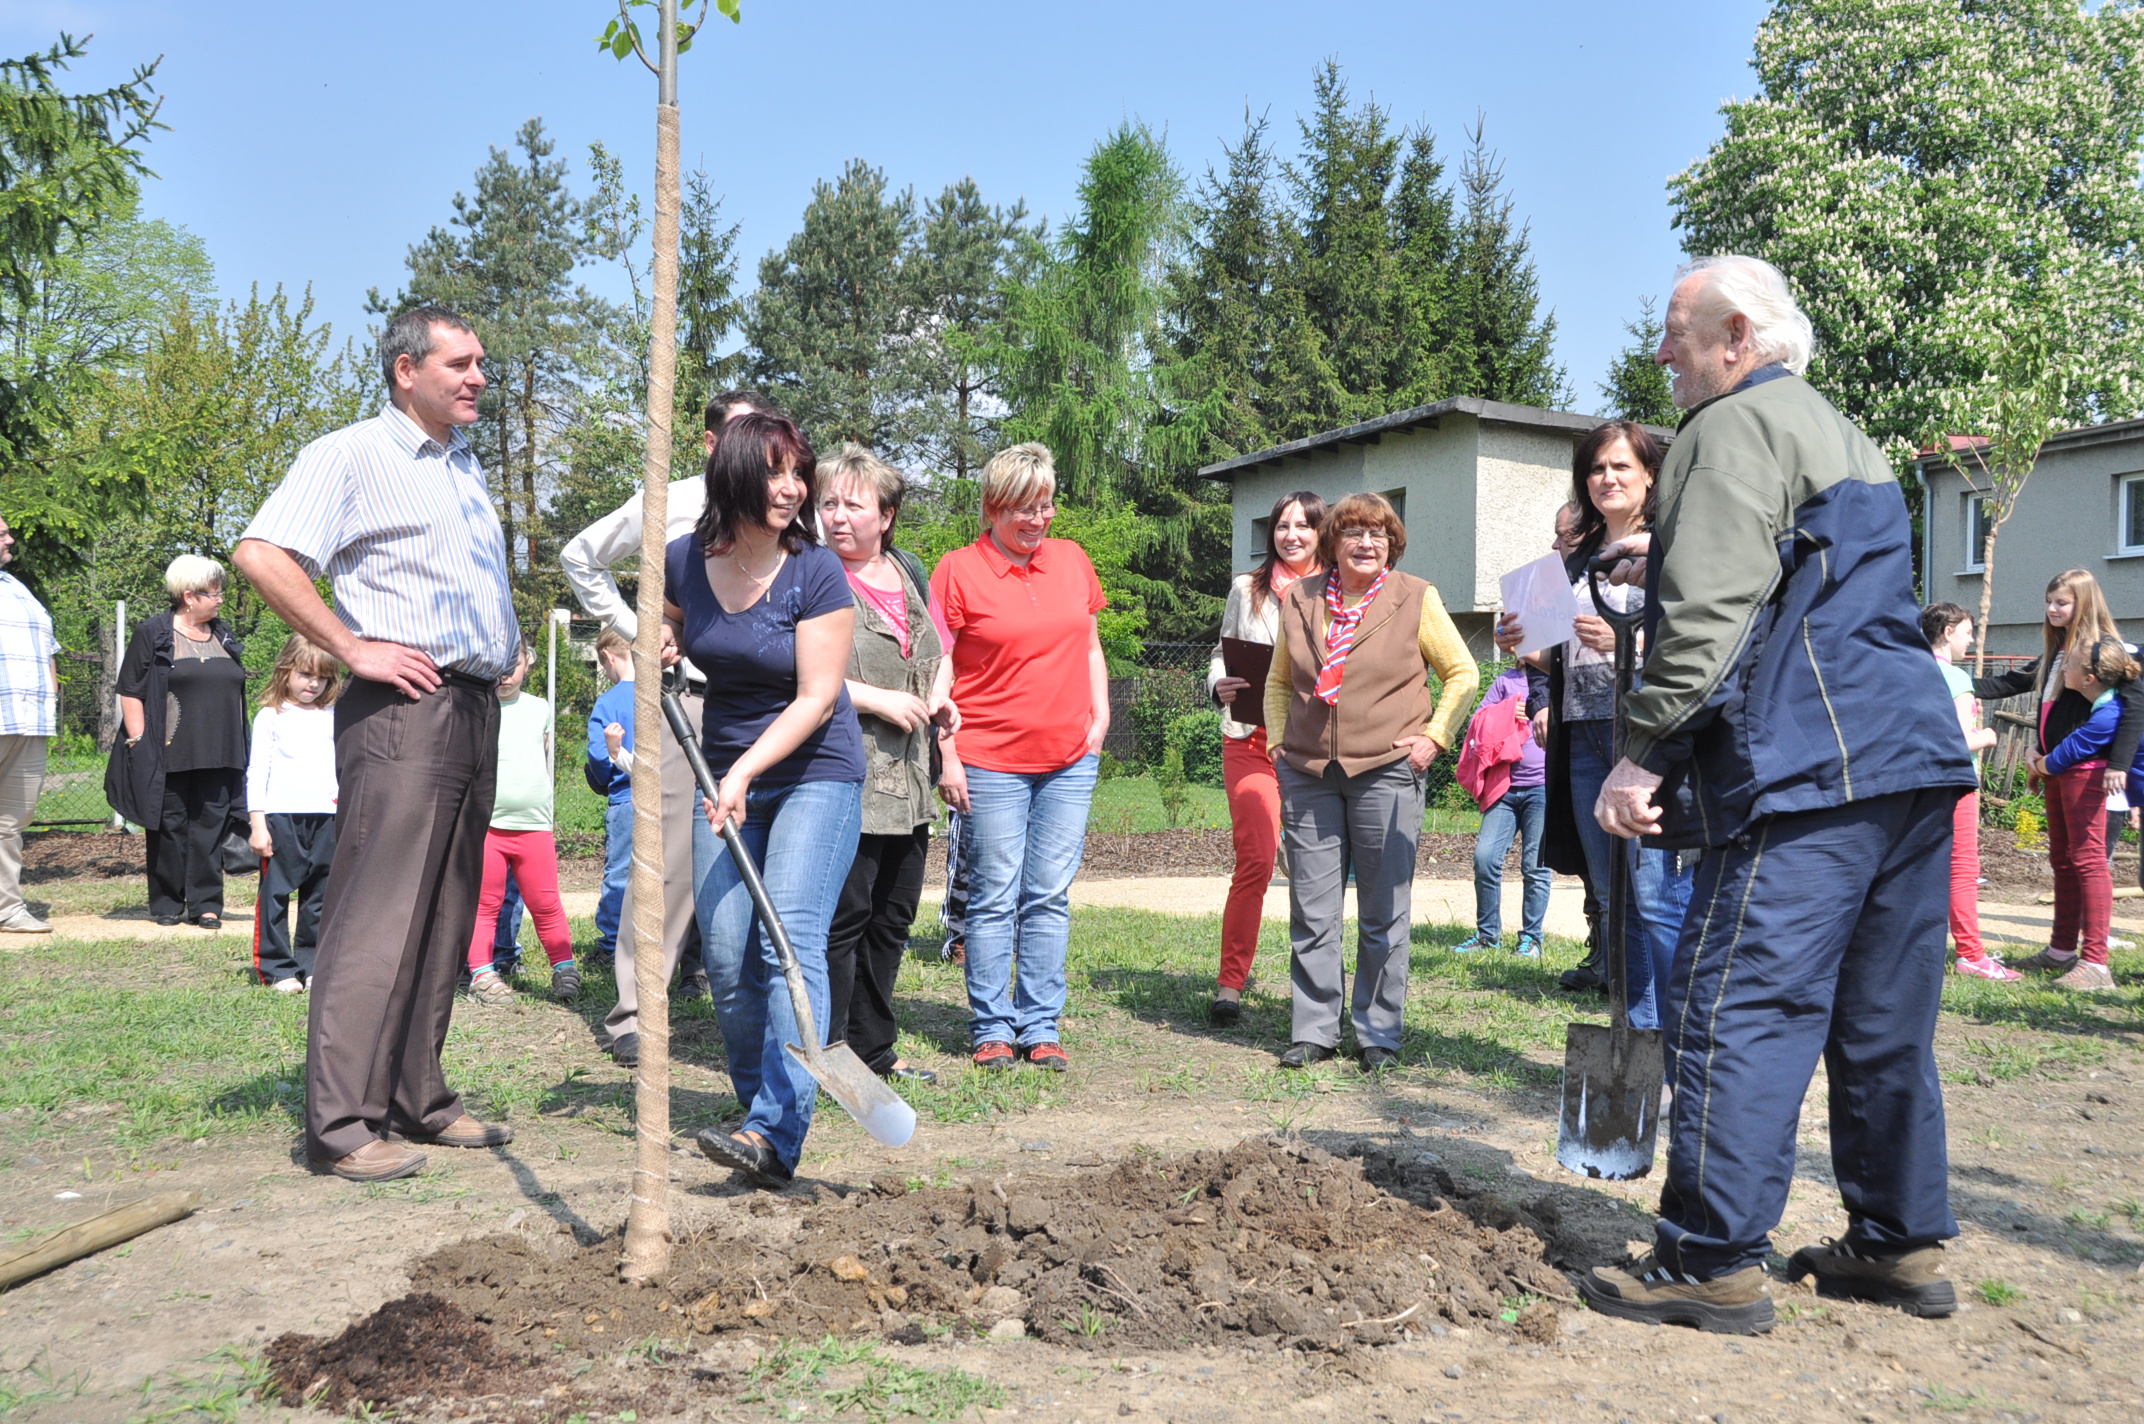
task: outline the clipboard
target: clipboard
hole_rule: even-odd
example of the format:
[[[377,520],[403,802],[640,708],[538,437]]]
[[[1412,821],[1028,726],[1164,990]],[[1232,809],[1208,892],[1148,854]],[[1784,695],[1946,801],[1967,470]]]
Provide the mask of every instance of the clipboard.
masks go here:
[[[1264,690],[1273,652],[1272,645],[1223,636],[1220,642],[1225,675],[1246,680],[1249,686],[1239,691],[1234,701],[1223,709],[1223,713],[1237,723],[1263,728],[1265,724]]]

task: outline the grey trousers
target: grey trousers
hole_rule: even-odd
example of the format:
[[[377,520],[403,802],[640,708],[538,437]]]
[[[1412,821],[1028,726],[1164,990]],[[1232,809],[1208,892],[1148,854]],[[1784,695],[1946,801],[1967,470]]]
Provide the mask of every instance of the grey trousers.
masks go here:
[[[23,735],[0,735],[0,922],[25,909],[19,886],[23,859],[23,830],[32,818],[44,778],[50,737]]]
[[[415,700],[385,684],[354,678],[333,709],[339,790],[336,849],[325,894],[309,1007],[306,1104],[307,1153],[314,1162],[333,1161],[393,1132],[434,1135],[464,1115],[461,1100],[445,1083],[440,1061],[458,980],[473,936],[487,831],[494,806],[499,713],[495,682],[450,674],[438,689]]]
[[[1358,1048],[1399,1049],[1410,952],[1411,889],[1423,816],[1426,776],[1415,773],[1404,758],[1349,778],[1335,762],[1316,778],[1282,760],[1278,770],[1283,838],[1290,878],[1291,925],[1292,1041],[1338,1047],[1344,980],[1342,930],[1346,876],[1351,865],[1357,880],[1358,938],[1351,1016]]]
[[[664,852],[664,902],[665,984],[674,975],[694,928],[692,825],[695,814],[700,814],[700,795],[684,751],[665,725],[661,751],[662,809]],[[635,964],[634,897],[630,880],[622,904],[616,952],[618,1002],[605,1020],[605,1030],[611,1039],[638,1032],[637,1006],[638,992]],[[702,723],[704,700],[700,694],[687,692],[680,697],[696,733]]]

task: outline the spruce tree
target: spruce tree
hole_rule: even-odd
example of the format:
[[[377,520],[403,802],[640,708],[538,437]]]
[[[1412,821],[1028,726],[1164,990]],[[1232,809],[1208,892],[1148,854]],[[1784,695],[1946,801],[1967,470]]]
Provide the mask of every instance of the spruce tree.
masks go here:
[[[680,216],[680,248],[677,317],[678,362],[675,405],[677,429],[688,433],[701,420],[706,404],[716,392],[731,385],[744,369],[743,353],[719,354],[722,341],[742,322],[746,304],[736,290],[738,225],[722,223],[722,199],[712,193],[704,170],[696,170],[684,179]],[[677,442],[697,466],[699,445],[688,438]]]
[[[973,179],[963,177],[925,205],[920,230],[904,264],[916,321],[912,371],[919,407],[912,415],[909,460],[921,468],[964,480],[972,477],[994,447],[1003,410],[984,349],[1004,310],[1006,277],[1013,248],[1025,229],[1026,208],[1022,202],[1003,209],[985,203]]]
[[[1671,399],[1671,386],[1665,370],[1654,361],[1664,334],[1653,297],[1643,297],[1639,319],[1624,326],[1632,341],[1612,359],[1606,378],[1599,387],[1606,404],[1603,413],[1616,418],[1672,427],[1681,419]]]
[[[1452,357],[1439,338],[1449,325],[1449,310],[1453,299],[1455,231],[1453,193],[1443,184],[1444,164],[1436,153],[1434,136],[1426,129],[1412,130],[1390,213],[1391,241],[1396,265],[1395,330],[1388,407],[1400,409],[1432,402],[1452,391]]]
[[[1502,162],[1484,141],[1485,123],[1479,119],[1469,133],[1471,148],[1460,169],[1464,208],[1459,221],[1452,277],[1452,301],[1446,317],[1444,345],[1452,361],[1450,394],[1558,409],[1573,403],[1564,368],[1554,362],[1554,314],[1540,314],[1538,285],[1527,226],[1514,218],[1514,203],[1504,190]]]
[[[884,171],[855,158],[835,181],[816,183],[800,229],[780,252],[768,254],[759,267],[759,286],[744,321],[752,379],[781,401],[819,449],[848,439],[889,453],[904,445],[914,377],[903,354],[916,324],[902,262],[916,227],[915,204],[909,191],[889,195]]]

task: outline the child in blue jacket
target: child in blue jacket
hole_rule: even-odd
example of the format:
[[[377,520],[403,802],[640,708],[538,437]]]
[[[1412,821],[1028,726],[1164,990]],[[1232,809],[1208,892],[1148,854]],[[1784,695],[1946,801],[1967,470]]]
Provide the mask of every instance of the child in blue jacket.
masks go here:
[[[624,896],[631,867],[633,812],[631,771],[634,686],[630,642],[615,628],[606,628],[596,640],[598,666],[613,685],[597,698],[588,717],[587,758],[583,774],[592,789],[606,796],[605,869],[595,917],[598,939],[596,953],[606,959],[614,957]]]

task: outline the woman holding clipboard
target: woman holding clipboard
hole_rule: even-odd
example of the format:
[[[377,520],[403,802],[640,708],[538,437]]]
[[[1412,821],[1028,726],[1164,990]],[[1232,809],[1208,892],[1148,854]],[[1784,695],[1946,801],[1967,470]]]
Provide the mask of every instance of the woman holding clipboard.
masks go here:
[[[1207,679],[1209,694],[1220,708],[1225,786],[1233,832],[1235,868],[1224,912],[1217,992],[1208,1009],[1211,1022],[1231,1026],[1241,1018],[1240,1001],[1255,955],[1266,888],[1271,880],[1280,838],[1280,793],[1263,723],[1263,675],[1279,630],[1279,600],[1296,581],[1322,572],[1318,555],[1319,531],[1328,510],[1324,499],[1311,491],[1285,493],[1273,507],[1268,523],[1267,553],[1258,570],[1237,576],[1231,584]]]

